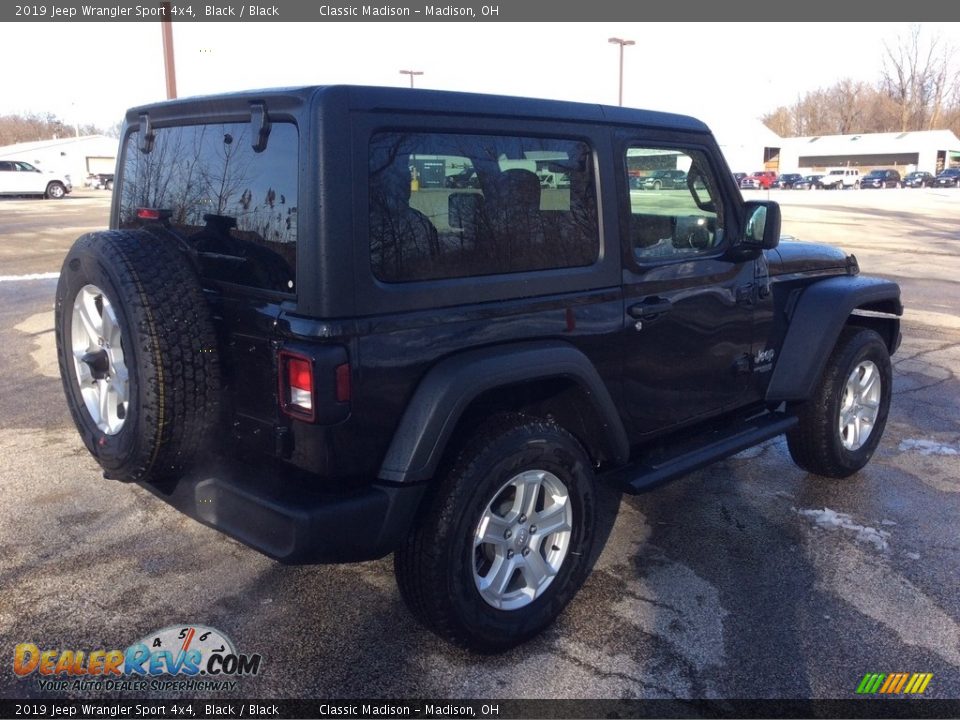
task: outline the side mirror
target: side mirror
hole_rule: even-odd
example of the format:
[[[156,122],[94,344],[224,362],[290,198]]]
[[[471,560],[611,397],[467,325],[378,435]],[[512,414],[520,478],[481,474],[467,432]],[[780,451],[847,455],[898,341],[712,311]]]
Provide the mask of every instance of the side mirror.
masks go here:
[[[781,227],[781,213],[778,203],[771,201],[749,201],[745,203],[746,213],[746,220],[744,236],[742,242],[742,247],[763,250],[776,248],[779,242]]]

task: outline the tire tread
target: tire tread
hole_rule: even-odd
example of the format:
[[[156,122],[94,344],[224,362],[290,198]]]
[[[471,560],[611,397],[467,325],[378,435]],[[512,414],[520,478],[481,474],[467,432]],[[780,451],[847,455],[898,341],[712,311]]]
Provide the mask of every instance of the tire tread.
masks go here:
[[[796,465],[802,469],[815,474],[833,478],[845,478],[859,470],[870,456],[884,429],[887,407],[881,407],[877,425],[873,431],[877,435],[870,437],[861,454],[867,457],[861,462],[853,462],[837,451],[838,434],[831,408],[835,393],[846,378],[841,376],[848,371],[848,367],[854,356],[869,344],[877,343],[886,349],[880,336],[871,329],[848,324],[841,332],[824,369],[822,377],[811,398],[792,407],[800,420],[797,426],[786,433],[789,452]],[[883,381],[889,384],[889,377],[885,376]],[[889,385],[885,392],[889,394]]]
[[[489,418],[446,466],[431,494],[426,498],[414,526],[394,555],[394,568],[400,594],[415,618],[445,640],[478,652],[499,652],[522,642],[543,629],[535,620],[515,634],[506,638],[494,633],[485,633],[480,622],[464,622],[455,611],[449,588],[448,564],[445,554],[449,550],[448,543],[438,542],[438,538],[449,538],[457,525],[464,508],[469,502],[475,487],[462,479],[473,478],[500,453],[501,448],[518,440],[558,433],[581,452],[585,462],[587,457],[578,441],[564,429],[553,422],[516,413],[504,413]],[[570,596],[578,589],[581,579],[574,581]]]
[[[209,309],[197,274],[177,248],[144,232],[118,230],[88,234],[79,238],[64,264],[64,273],[69,273],[71,259],[85,257],[101,265],[119,296],[110,300],[121,305],[135,336],[124,340],[136,344],[139,367],[130,367],[131,352],[125,351],[129,373],[137,372],[141,384],[138,426],[139,437],[127,457],[105,457],[95,446],[91,450],[111,476],[127,481],[162,480],[181,474],[196,461],[212,436],[219,416],[220,380],[216,335]],[[61,372],[65,384],[73,381],[71,367],[61,351]],[[71,312],[58,288],[58,313]],[[74,418],[80,426],[84,410],[70,402]],[[62,324],[58,318],[58,335]]]

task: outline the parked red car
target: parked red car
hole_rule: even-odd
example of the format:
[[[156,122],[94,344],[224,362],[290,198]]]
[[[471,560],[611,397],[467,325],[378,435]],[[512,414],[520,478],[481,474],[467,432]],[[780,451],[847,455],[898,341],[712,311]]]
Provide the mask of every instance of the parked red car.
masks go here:
[[[777,178],[777,174],[772,171],[758,171],[744,178],[740,182],[740,188],[769,189]]]

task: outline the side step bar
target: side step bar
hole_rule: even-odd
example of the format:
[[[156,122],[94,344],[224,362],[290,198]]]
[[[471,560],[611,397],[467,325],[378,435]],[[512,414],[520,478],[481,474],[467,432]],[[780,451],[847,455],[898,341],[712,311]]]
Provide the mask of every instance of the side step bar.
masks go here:
[[[716,431],[706,436],[705,441],[692,445],[688,442],[671,452],[641,459],[635,463],[611,472],[603,478],[623,487],[624,492],[634,494],[644,492],[666,482],[694,471],[784,433],[799,421],[795,416],[781,413],[766,413],[726,431]]]

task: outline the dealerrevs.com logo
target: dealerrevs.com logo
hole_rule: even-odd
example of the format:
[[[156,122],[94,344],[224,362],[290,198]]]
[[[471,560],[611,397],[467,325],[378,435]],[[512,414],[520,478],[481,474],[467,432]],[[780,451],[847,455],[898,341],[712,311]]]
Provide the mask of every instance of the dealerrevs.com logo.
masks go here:
[[[230,639],[218,630],[200,625],[170,626],[150,634],[123,650],[115,649],[74,650],[44,649],[33,643],[19,643],[14,650],[14,673],[21,678],[36,676],[41,691],[155,691],[159,690],[196,691],[235,690],[238,684],[237,677],[254,676],[261,671],[262,655],[239,653]]]

